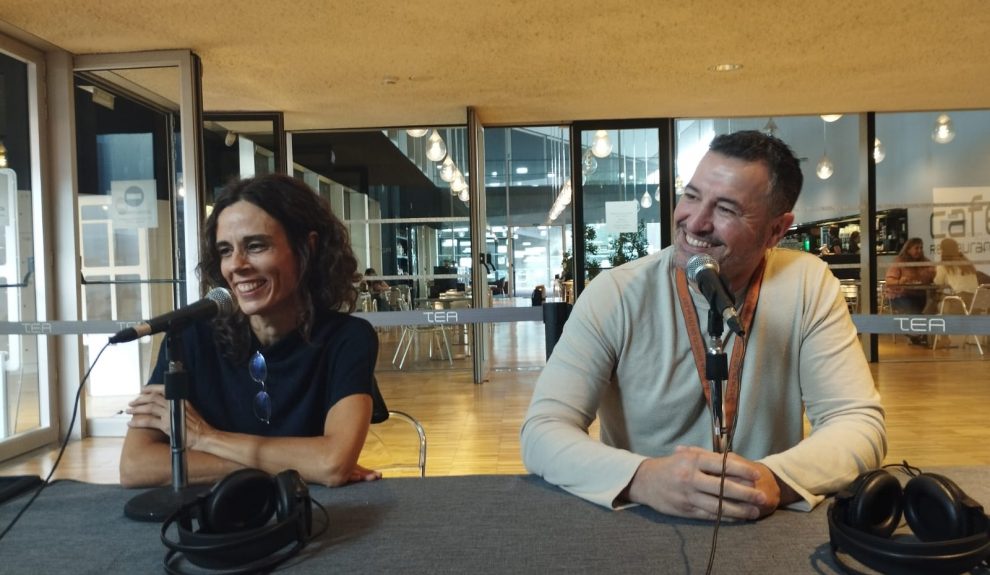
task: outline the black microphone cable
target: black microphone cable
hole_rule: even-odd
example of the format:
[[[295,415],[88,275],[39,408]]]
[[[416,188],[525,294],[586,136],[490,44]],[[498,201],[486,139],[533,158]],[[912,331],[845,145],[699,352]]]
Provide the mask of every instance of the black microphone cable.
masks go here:
[[[717,511],[714,525],[709,557],[705,573],[709,575],[712,570],[716,552],[718,533],[723,511],[724,491],[724,485],[726,476],[727,458],[732,449],[732,444],[737,417],[734,417],[726,438],[725,449],[723,453],[722,464],[720,474]]]
[[[0,541],[7,534],[49,483],[60,462],[66,448],[71,435],[78,412],[81,394],[86,381],[99,359],[110,344],[106,343],[100,350],[93,362],[85,373],[80,383],[75,396],[73,411],[71,416],[69,425],[55,461],[47,476],[44,480],[37,488],[31,497],[15,516],[4,530],[0,534]]]

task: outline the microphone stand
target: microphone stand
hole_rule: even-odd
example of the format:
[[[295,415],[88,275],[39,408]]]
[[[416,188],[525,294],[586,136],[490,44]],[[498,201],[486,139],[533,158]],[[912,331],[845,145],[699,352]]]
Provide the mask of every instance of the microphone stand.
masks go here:
[[[727,439],[727,427],[724,420],[723,387],[728,375],[728,364],[726,355],[722,348],[722,336],[724,328],[722,317],[713,306],[708,312],[708,327],[709,345],[706,352],[705,377],[709,381],[710,397],[710,405],[713,423],[713,444],[716,452],[724,453],[728,450]]]
[[[189,396],[189,381],[181,360],[181,340],[180,329],[183,325],[177,325],[166,332],[165,340],[168,371],[164,376],[165,396],[170,402],[170,414],[171,432],[170,437],[172,480],[171,485],[152,489],[135,496],[125,504],[124,515],[132,520],[161,522],[185,504],[194,500],[201,494],[208,490],[208,486],[187,486],[188,477],[185,446],[185,418],[184,401]]]

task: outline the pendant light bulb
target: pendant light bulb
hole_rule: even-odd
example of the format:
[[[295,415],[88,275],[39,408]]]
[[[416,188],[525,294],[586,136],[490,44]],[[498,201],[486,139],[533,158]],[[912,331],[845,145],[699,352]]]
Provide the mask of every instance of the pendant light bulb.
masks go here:
[[[842,114],[826,114],[819,116],[826,122],[832,123],[836,121],[842,117]]]
[[[873,157],[876,164],[880,163],[884,160],[885,156],[885,148],[879,138],[875,138],[873,153]]]
[[[597,161],[591,149],[589,149],[584,152],[582,163],[582,171],[585,176],[589,176],[597,170]]]
[[[469,188],[465,186],[465,188],[459,192],[458,198],[463,202],[467,203],[469,201],[470,197],[468,189]]]
[[[824,154],[816,166],[816,174],[821,180],[826,180],[832,176],[834,172],[834,168],[832,163],[826,154]]]
[[[419,128],[412,129],[407,129],[406,131],[408,135],[415,138],[419,138],[425,136],[429,131],[429,129]]]
[[[612,151],[612,144],[607,130],[597,130],[595,133],[595,139],[591,148],[593,155],[599,158],[604,158],[609,156]]]
[[[648,191],[644,191],[639,203],[641,207],[645,209],[650,208],[653,204],[653,199],[650,195]]]
[[[2,141],[0,141],[0,168],[7,168],[8,166],[7,149]]]
[[[763,132],[767,135],[775,138],[779,130],[779,126],[775,122],[771,116],[766,123],[763,128]]]
[[[447,154],[447,148],[442,138],[436,129],[434,129],[429,137],[426,152],[426,157],[430,160],[436,162],[442,161]]]
[[[439,177],[444,181],[449,183],[454,181],[455,173],[459,172],[450,155],[447,155],[440,166],[439,173]]]
[[[654,194],[654,198],[658,203],[660,200],[660,186],[657,186],[657,187]]]
[[[458,168],[455,170],[454,176],[451,182],[451,188],[452,192],[456,193],[460,193],[464,190],[467,189],[468,185],[463,175]]]
[[[948,114],[940,114],[937,119],[931,138],[937,143],[943,144],[951,142],[955,136],[955,132],[952,120]]]

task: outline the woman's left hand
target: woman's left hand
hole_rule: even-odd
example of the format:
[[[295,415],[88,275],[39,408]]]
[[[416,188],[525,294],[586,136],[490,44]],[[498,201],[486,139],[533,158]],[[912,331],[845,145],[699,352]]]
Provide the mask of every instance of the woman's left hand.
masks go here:
[[[129,403],[126,412],[131,415],[131,419],[128,423],[128,427],[157,429],[171,438],[171,424],[170,405],[164,394],[164,386],[160,384],[151,384],[144,387],[139,395]],[[193,449],[202,436],[212,430],[188,401],[184,401],[185,411],[185,447]]]
[[[349,483],[354,483],[368,481],[374,481],[382,478],[382,475],[380,471],[372,470],[366,468],[356,463],[350,477]]]

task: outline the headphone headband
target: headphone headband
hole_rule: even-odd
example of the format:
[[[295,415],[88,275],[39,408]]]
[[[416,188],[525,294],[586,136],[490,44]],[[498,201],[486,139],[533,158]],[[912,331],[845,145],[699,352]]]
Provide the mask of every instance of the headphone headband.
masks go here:
[[[161,528],[161,540],[168,549],[164,561],[166,572],[182,574],[177,562],[183,557],[193,564],[206,569],[224,569],[226,574],[255,572],[269,569],[291,557],[305,546],[312,532],[309,490],[296,471],[288,470],[273,476],[256,469],[243,469],[234,472],[217,482],[209,492],[184,505],[166,519]],[[178,539],[172,539],[167,535],[174,524]]]
[[[919,572],[964,573],[990,558],[990,535],[988,518],[979,504],[967,495],[952,481],[942,475],[921,473],[912,478],[902,492],[899,482],[884,469],[864,472],[846,488],[839,492],[827,510],[830,546],[837,563],[846,568],[837,553],[840,549],[863,565],[885,573],[914,573]],[[900,522],[902,509],[909,526],[919,540],[911,540],[892,534]]]

